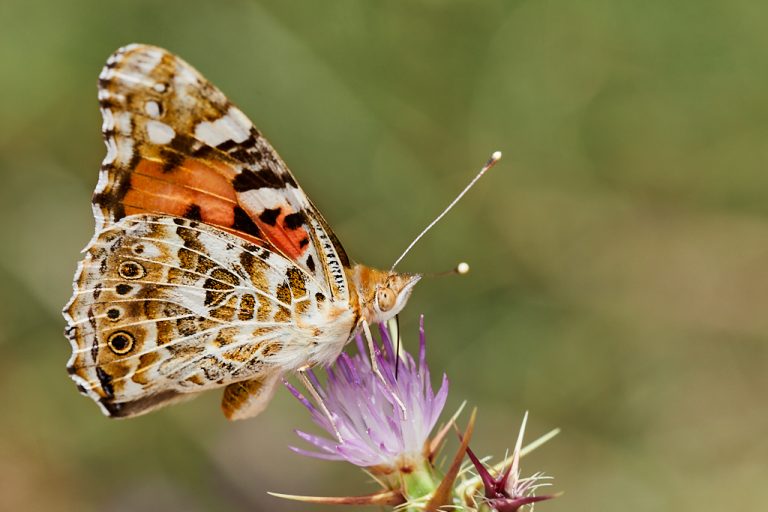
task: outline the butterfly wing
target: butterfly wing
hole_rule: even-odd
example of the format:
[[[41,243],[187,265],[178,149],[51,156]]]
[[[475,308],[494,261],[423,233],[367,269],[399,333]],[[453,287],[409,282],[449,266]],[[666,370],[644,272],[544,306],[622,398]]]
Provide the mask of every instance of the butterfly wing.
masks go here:
[[[205,222],[249,239],[265,241],[329,289],[331,300],[349,301],[351,292],[343,269],[350,266],[347,255],[320,213],[312,204],[275,150],[241,111],[185,61],[160,48],[143,45],[132,45],[119,50],[109,58],[99,80],[99,100],[104,119],[103,132],[108,151],[93,199],[97,230],[127,215],[139,213],[161,213]]]
[[[99,402],[110,416],[134,416],[184,395],[257,377],[262,380],[298,366],[313,356],[313,339],[294,325],[296,310],[306,315],[322,316],[323,303],[311,300],[319,292],[315,284],[290,261],[268,249],[199,222],[165,216],[137,215],[126,217],[101,232],[88,249],[77,276],[75,294],[66,311],[69,322],[67,333],[73,344],[73,355],[67,367],[81,390]]]
[[[244,417],[262,410],[280,373],[305,364],[332,360],[347,340],[359,316],[344,270],[349,264],[345,251],[272,147],[245,116],[186,62],[160,48],[131,44],[112,55],[99,78],[99,97],[107,152],[92,201],[97,230],[75,277],[74,294],[64,312],[73,352],[67,368],[80,389],[98,402],[109,416],[134,416],[211,387],[228,386],[222,405],[228,417]]]

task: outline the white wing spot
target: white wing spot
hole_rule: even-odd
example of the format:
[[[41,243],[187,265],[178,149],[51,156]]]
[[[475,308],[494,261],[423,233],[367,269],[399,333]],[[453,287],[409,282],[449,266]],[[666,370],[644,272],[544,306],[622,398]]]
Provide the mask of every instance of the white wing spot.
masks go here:
[[[126,163],[130,162],[133,156],[133,140],[127,137],[121,137],[117,143],[117,158],[118,162],[122,163]]]
[[[109,182],[109,177],[107,172],[100,172],[98,177],[98,181],[94,193],[100,193],[106,190],[107,186]],[[114,140],[110,140],[112,149],[115,147]],[[107,162],[108,156],[103,163],[111,163],[111,161]],[[116,154],[116,148],[111,150]],[[114,155],[111,159],[114,160]]]
[[[160,145],[167,144],[174,138],[176,134],[172,127],[159,121],[151,120],[146,123],[146,129],[150,142]]]
[[[101,109],[103,119],[102,130],[103,132],[112,131],[115,127],[115,122],[114,117],[111,110],[107,109]]]
[[[250,130],[252,126],[251,122],[245,114],[237,108],[231,106],[228,111],[228,115],[236,124],[244,130],[246,140],[250,133]]]
[[[118,112],[115,116],[115,126],[118,132],[122,135],[129,137],[132,135],[132,117],[130,112]]]
[[[113,54],[108,58],[106,63],[108,67],[109,66],[112,66],[116,64],[119,58],[117,54]]]
[[[106,140],[107,150],[107,154],[104,159],[103,164],[110,164],[114,162],[117,155],[117,148],[115,138],[111,137]]]
[[[151,117],[155,118],[159,117],[160,113],[160,109],[158,103],[154,101],[149,101],[145,103],[145,112]]]
[[[149,76],[154,69],[161,61],[163,54],[161,51],[148,48],[136,53],[133,57],[139,70],[145,75]]]
[[[211,146],[216,146],[227,140],[232,140],[237,143],[244,142],[250,136],[251,123],[244,114],[232,106],[226,115],[212,122],[205,121],[198,124],[195,129],[195,136],[203,142]]]
[[[160,93],[165,92],[166,88],[166,85],[163,83],[157,83],[153,85],[153,88],[155,91]]]
[[[249,205],[258,205],[258,207],[265,209],[271,209],[288,206],[295,210],[299,210],[302,205],[297,205],[290,199],[297,194],[298,189],[290,185],[286,184],[285,188],[279,189],[265,188],[261,188],[257,190],[248,190],[238,193],[239,200],[243,203]]]

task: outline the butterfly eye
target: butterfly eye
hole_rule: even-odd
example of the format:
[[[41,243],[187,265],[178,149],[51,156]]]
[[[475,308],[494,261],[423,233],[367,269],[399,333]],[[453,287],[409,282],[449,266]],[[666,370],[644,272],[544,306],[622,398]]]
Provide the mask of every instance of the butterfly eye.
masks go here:
[[[382,312],[390,311],[395,304],[396,295],[392,289],[388,288],[380,288],[377,293],[377,300],[379,308]]]

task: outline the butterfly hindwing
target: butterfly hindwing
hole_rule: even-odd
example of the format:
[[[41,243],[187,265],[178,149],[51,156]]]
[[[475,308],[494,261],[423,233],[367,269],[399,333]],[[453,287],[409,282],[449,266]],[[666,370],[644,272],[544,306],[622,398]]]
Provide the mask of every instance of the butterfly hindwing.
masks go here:
[[[314,357],[311,326],[297,327],[296,316],[322,318],[328,304],[316,298],[323,295],[315,282],[294,264],[277,253],[219,229],[195,221],[164,216],[133,215],[119,221],[103,231],[89,247],[76,277],[74,297],[65,311],[69,324],[67,332],[74,350],[67,368],[83,391],[99,402],[110,416],[136,415],[188,394],[249,379],[267,380]]]
[[[265,408],[273,396],[279,381],[280,374],[273,372],[249,380],[236,382],[226,386],[221,403],[222,411],[228,419],[242,419],[257,415]]]

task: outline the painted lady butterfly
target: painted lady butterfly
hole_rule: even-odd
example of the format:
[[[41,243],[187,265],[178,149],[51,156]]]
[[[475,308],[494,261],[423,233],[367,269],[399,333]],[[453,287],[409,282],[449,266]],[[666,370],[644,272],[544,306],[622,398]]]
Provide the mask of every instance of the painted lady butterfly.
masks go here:
[[[73,296],[63,311],[73,352],[66,368],[82,393],[94,399],[108,417],[136,416],[211,388],[225,387],[221,408],[229,419],[247,418],[264,410],[282,374],[314,364],[331,364],[362,323],[384,322],[402,309],[421,275],[378,270],[350,262],[341,244],[273,148],[242,112],[186,62],[161,48],[132,44],[111,55],[99,78],[99,97],[107,152],[93,197],[96,230],[75,275]]]

